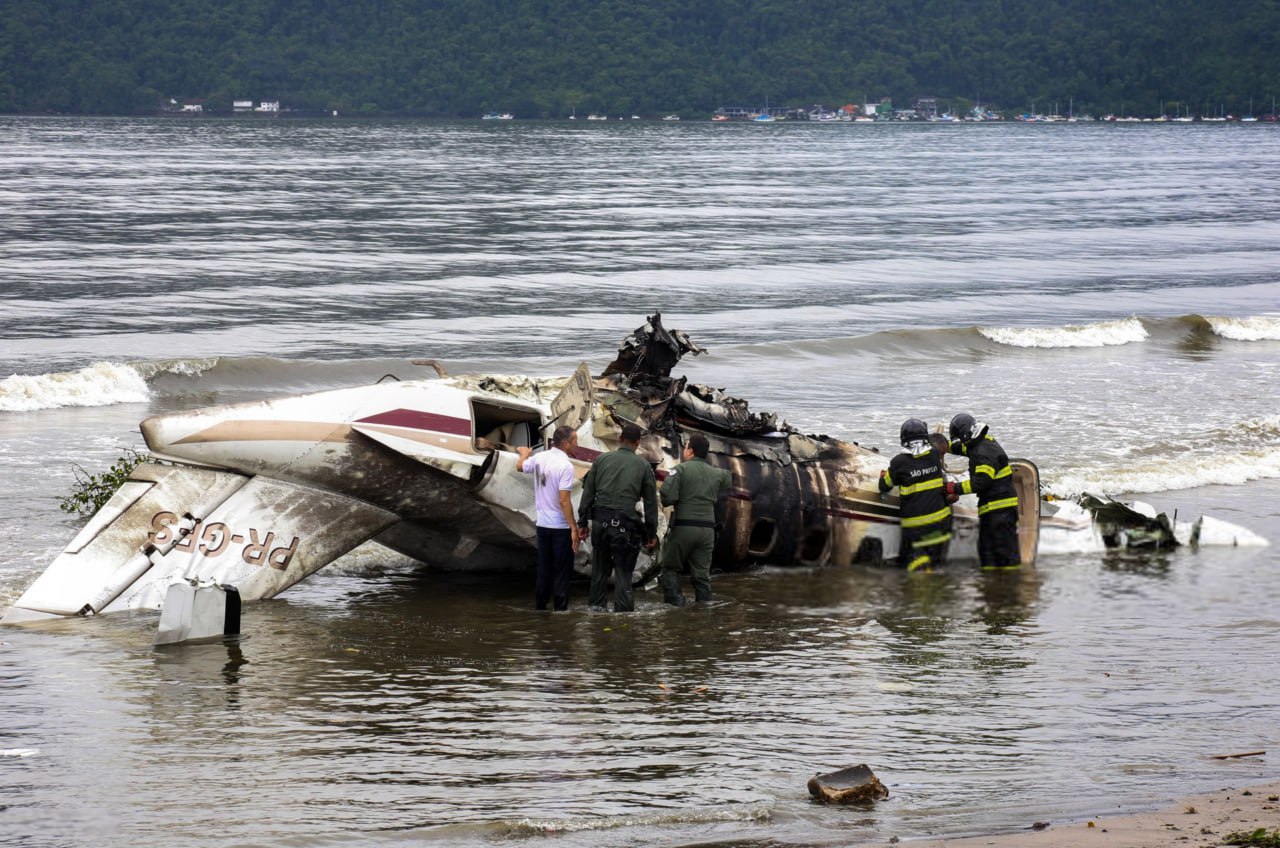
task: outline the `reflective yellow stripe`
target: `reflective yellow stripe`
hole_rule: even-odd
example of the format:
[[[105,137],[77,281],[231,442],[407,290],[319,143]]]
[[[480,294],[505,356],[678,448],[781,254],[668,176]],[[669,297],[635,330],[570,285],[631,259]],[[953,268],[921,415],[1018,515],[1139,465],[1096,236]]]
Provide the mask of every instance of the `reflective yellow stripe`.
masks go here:
[[[882,477],[885,485],[891,488],[895,485],[888,469],[886,469],[883,473]]]
[[[908,565],[908,571],[913,571],[921,567],[930,563],[931,559],[929,555],[921,555],[912,560]]]
[[[1021,566],[1019,563],[1018,565],[1004,566],[981,566],[981,571],[993,571],[1016,570],[1020,570]]]
[[[972,487],[972,480],[966,479],[961,483],[960,488],[962,494],[971,494],[973,490]]]
[[[1006,466],[997,471],[992,466],[986,465],[979,465],[974,470],[974,474],[984,474],[994,480],[1001,479],[1011,476],[1012,470],[1010,466]]]
[[[921,483],[910,485],[900,486],[900,495],[908,495],[923,491],[942,488],[945,482],[940,478],[936,479],[928,480]]]
[[[1015,496],[990,502],[986,504],[979,506],[978,514],[981,515],[994,510],[1018,506],[1018,498]]]
[[[949,506],[926,515],[901,519],[901,527],[908,528],[922,526],[939,522],[950,516],[951,510]]]
[[[912,547],[917,549],[920,548],[933,547],[944,543],[950,540],[951,535],[948,533],[935,532],[913,542]]]

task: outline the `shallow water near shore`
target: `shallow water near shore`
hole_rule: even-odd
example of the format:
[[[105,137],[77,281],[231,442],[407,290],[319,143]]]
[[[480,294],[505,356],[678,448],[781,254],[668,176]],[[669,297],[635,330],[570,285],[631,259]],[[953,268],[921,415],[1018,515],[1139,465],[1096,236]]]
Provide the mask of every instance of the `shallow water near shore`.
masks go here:
[[[2,762],[30,813],[29,832],[48,835],[48,810],[58,809],[60,826],[97,827],[141,845],[179,838],[194,844],[398,843],[432,836],[446,844],[483,844],[556,832],[566,844],[696,844],[730,838],[768,844],[829,845],[883,837],[1012,830],[1029,821],[1109,814],[1194,788],[1273,775],[1266,757],[1220,762],[1213,755],[1274,747],[1275,642],[1273,552],[1208,551],[1052,559],[1022,574],[959,568],[927,575],[868,569],[769,569],[718,577],[716,603],[687,611],[668,608],[649,590],[629,616],[585,612],[580,584],[570,614],[535,614],[523,579],[500,582],[364,561],[318,577],[277,600],[247,606],[239,642],[152,649],[155,615],[79,620],[5,632],[6,739],[33,754]],[[810,803],[803,784],[812,773],[859,762],[871,764],[892,794],[873,808],[829,808]],[[217,817],[216,835],[190,810],[193,783],[204,810],[235,810]]]
[[[1058,497],[1095,489],[1143,499],[1188,521],[1205,512],[1280,541],[1280,265],[1280,153],[1272,127],[784,127],[504,125],[312,122],[188,122],[0,118],[0,207],[10,234],[0,246],[0,452],[8,486],[0,495],[0,607],[12,603],[75,534],[80,522],[57,509],[78,464],[97,472],[140,441],[136,422],[158,412],[421,375],[409,357],[436,356],[453,372],[566,374],[583,359],[599,371],[624,336],[655,310],[711,350],[677,369],[801,427],[894,451],[899,423],[910,414],[937,423],[964,409],[987,421],[1010,453],[1033,459]],[[91,831],[106,845],[538,844],[826,846],[998,831],[1161,804],[1179,795],[1280,777],[1274,755],[1219,761],[1213,755],[1278,748],[1280,549],[1275,545],[1046,557],[1024,573],[775,567],[715,576],[715,604],[677,611],[641,590],[635,615],[587,613],[581,584],[566,615],[535,614],[530,574],[457,575],[365,547],[276,599],[247,606],[239,641],[152,649],[157,615],[103,616],[0,631],[0,831],[20,845],[70,845]],[[804,791],[811,774],[866,762],[892,793],[875,807],[820,807]]]

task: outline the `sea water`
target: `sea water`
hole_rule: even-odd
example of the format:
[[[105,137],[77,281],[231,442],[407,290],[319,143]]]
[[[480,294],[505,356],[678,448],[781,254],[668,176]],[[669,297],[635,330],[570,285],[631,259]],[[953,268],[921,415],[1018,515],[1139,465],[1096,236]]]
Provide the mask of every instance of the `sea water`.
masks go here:
[[[961,410],[984,420],[1009,452],[1037,462],[1047,493],[1066,498],[1088,491],[1144,499],[1186,521],[1206,512],[1280,541],[1280,129],[1258,125],[772,125],[153,120],[0,117],[0,606],[13,602],[72,538],[82,521],[58,509],[79,474],[100,472],[141,441],[136,422],[159,412],[428,374],[410,358],[439,358],[451,372],[566,374],[582,360],[599,371],[624,337],[654,311],[709,350],[676,369],[798,426],[893,452],[905,417],[941,424]],[[1044,558],[1024,574],[773,567],[715,577],[716,605],[675,611],[642,590],[633,616],[586,613],[582,586],[568,615],[534,615],[531,575],[455,576],[366,547],[274,600],[246,606],[241,642],[152,649],[156,613],[72,620],[0,630],[0,832],[20,845],[70,845],[92,832],[108,845],[485,844],[644,845],[840,845],[1023,828],[1033,821],[1103,816],[1193,792],[1277,777],[1275,755],[1218,761],[1213,755],[1277,748],[1280,558],[1274,545]],[[865,761],[889,787],[891,798],[870,808],[825,808],[808,801],[807,777]]]

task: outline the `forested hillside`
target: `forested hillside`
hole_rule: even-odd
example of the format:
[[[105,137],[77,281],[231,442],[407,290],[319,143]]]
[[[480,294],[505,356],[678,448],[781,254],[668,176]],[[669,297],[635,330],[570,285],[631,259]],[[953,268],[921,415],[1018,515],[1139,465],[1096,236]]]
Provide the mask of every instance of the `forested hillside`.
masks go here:
[[[230,113],[233,98],[276,99],[287,109],[437,116],[473,116],[489,110],[511,111],[518,117],[550,117],[599,111],[616,114],[707,113],[722,105],[857,103],[888,96],[901,103],[920,95],[988,102],[1016,112],[1071,101],[1078,112],[1220,111],[1267,111],[1280,91],[1280,4],[1272,0],[1157,0],[1153,3],[1110,3],[1097,0],[465,0],[5,0],[0,6],[0,112],[151,113],[170,99],[203,98],[209,111]]]

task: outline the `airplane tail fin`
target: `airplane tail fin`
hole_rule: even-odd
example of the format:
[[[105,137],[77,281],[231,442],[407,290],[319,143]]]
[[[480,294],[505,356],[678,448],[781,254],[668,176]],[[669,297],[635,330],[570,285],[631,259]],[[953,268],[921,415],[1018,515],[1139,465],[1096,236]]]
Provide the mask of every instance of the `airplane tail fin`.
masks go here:
[[[272,597],[398,521],[397,515],[356,499],[284,481],[192,466],[142,463],[135,468],[127,482],[0,620],[6,623],[134,609],[161,609],[170,585],[194,579],[234,587],[245,601]]]

